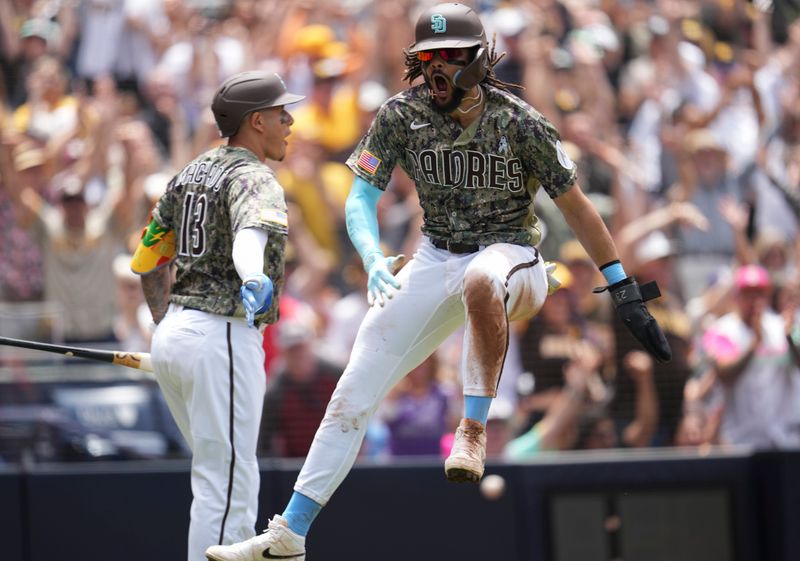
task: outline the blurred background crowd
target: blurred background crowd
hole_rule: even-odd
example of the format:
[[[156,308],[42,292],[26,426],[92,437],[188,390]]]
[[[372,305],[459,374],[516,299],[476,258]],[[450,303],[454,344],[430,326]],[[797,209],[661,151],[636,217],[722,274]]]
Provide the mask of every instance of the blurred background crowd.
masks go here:
[[[608,223],[627,271],[643,282],[656,279],[664,296],[648,304],[672,344],[672,363],[655,364],[617,321],[607,295],[591,292],[605,282],[545,195],[535,205],[547,231],[540,249],[562,284],[535,319],[515,324],[499,392],[489,415],[489,457],[519,460],[549,449],[737,445],[767,449],[800,447],[800,291],[798,229],[800,202],[800,5],[794,0],[464,0],[481,14],[489,37],[505,55],[494,71],[501,80],[521,85],[515,92],[556,124],[570,157],[578,164],[580,181]],[[411,44],[417,13],[434,2],[422,0],[8,0],[0,3],[0,335],[147,352],[153,325],[128,261],[151,209],[170,177],[195,155],[220,142],[209,107],[212,92],[228,75],[251,68],[278,71],[305,101],[289,108],[295,120],[286,161],[273,163],[291,206],[287,281],[280,322],[265,331],[267,393],[260,448],[263,457],[304,457],[367,309],[365,272],[346,235],[343,208],[353,176],[343,163],[384,100],[403,88],[404,48]],[[461,332],[457,334],[396,387],[377,413],[363,450],[364,456],[386,460],[405,455],[440,455],[460,416]],[[379,206],[382,240],[388,253],[414,254],[422,217],[412,182],[398,169]],[[0,369],[14,372],[0,390],[0,404],[17,405],[31,398],[32,372],[0,353]]]

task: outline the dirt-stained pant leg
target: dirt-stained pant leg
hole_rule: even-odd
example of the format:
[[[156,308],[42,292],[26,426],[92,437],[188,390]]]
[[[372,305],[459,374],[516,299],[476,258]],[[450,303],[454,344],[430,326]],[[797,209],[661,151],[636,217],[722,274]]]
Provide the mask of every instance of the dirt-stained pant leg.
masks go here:
[[[536,314],[543,304],[547,293],[547,281],[543,262],[535,248],[508,244],[494,244],[484,249],[470,262],[465,271],[462,296],[466,312],[465,332],[462,353],[462,377],[465,395],[495,397],[497,387],[508,347],[509,320],[522,319]]]
[[[481,271],[495,279],[485,284],[492,287],[492,299],[500,294],[501,314],[493,320],[505,326],[506,309],[511,320],[529,317],[541,308],[547,293],[546,272],[535,248],[500,244],[491,246],[476,254],[456,255],[435,248],[424,239],[420,249],[398,276],[403,288],[384,308],[372,308],[363,321],[348,365],[338,384],[297,481],[294,489],[324,506],[350,470],[358,454],[369,420],[388,391],[403,377],[436,349],[465,319],[463,288],[468,269],[474,269],[470,276],[481,277]],[[473,375],[474,379],[485,380],[475,385],[475,395],[494,395],[499,369],[494,373]],[[484,332],[488,339],[497,339],[499,334]],[[491,355],[485,348],[478,351],[484,358]],[[499,362],[501,367],[505,348],[504,342]],[[470,353],[465,362],[474,360]]]
[[[455,258],[429,244],[424,244],[398,276],[403,288],[383,307],[372,307],[362,323],[348,365],[336,388],[297,481],[295,490],[324,505],[347,475],[357,456],[369,421],[384,396],[399,380],[431,354],[464,320],[464,310],[460,294],[460,280],[469,257]]]

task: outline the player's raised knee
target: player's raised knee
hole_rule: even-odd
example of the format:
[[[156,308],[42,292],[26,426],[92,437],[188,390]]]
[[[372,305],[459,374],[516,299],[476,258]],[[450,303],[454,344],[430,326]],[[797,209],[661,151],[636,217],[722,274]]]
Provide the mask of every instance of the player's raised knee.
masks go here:
[[[472,308],[481,307],[497,303],[502,305],[506,290],[504,285],[497,276],[487,271],[479,270],[468,270],[464,277],[462,298],[468,309]]]

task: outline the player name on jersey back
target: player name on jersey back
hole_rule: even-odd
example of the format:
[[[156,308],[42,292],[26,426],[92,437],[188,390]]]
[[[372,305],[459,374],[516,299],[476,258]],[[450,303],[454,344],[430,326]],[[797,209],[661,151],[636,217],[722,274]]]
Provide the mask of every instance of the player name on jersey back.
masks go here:
[[[211,190],[215,191],[219,190],[224,180],[228,173],[243,163],[240,159],[232,162],[227,162],[223,164],[216,162],[209,161],[193,162],[187,165],[178,175],[176,181],[176,186],[181,186],[189,184],[196,185],[201,185]]]

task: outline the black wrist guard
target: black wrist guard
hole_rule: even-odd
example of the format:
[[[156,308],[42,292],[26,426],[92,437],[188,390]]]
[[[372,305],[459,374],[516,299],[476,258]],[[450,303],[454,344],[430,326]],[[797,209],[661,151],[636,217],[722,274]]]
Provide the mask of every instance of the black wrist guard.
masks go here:
[[[648,353],[660,362],[669,362],[672,356],[670,347],[663,332],[658,324],[649,312],[644,302],[662,296],[655,281],[650,282],[640,286],[633,277],[628,277],[610,286],[597,288],[593,292],[601,292],[608,290],[611,296],[618,315],[631,333],[640,343]]]

